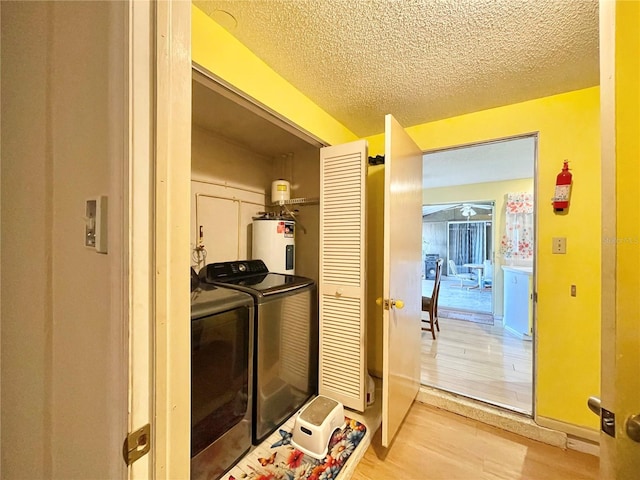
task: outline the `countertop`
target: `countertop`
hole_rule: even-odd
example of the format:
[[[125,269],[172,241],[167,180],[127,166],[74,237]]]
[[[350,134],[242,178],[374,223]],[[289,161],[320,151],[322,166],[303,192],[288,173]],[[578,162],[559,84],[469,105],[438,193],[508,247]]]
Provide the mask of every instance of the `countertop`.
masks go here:
[[[505,271],[511,271],[517,273],[525,274],[528,275],[532,275],[533,271],[533,267],[531,266],[515,266],[503,265],[502,268]]]

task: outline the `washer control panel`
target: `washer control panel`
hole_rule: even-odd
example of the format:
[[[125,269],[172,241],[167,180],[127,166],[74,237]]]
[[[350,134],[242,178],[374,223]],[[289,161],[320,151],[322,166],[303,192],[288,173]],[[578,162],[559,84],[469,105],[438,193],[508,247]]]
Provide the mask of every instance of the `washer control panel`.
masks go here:
[[[251,275],[270,273],[262,260],[244,260],[242,261],[218,262],[206,265],[200,272],[199,277],[206,282],[211,282],[224,279],[236,278]]]

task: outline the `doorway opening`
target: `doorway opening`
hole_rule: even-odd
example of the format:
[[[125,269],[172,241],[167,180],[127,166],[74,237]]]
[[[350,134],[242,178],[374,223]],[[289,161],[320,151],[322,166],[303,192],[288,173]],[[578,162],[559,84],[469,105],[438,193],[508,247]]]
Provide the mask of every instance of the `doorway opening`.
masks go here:
[[[423,238],[424,274],[423,279],[423,296],[431,296],[434,285],[430,265],[441,258],[443,263],[437,303],[440,328],[435,340],[428,334],[423,335],[421,380],[423,384],[528,415],[533,413],[534,314],[532,297],[528,297],[534,288],[535,194],[534,176],[536,157],[537,135],[524,136],[424,153]],[[514,219],[511,214],[522,211],[522,215]],[[512,284],[523,291],[513,292]]]

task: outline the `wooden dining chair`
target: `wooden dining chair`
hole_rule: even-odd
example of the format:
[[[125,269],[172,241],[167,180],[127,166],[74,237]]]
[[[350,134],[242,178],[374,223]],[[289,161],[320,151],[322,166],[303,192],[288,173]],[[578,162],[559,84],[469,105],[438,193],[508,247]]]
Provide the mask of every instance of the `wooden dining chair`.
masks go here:
[[[438,300],[439,294],[443,260],[439,258],[436,263],[436,273],[432,295],[429,297],[422,296],[422,311],[428,312],[429,316],[429,320],[422,319],[422,322],[428,323],[428,326],[423,326],[422,331],[430,331],[434,340],[436,339],[435,330],[440,331],[437,313]]]

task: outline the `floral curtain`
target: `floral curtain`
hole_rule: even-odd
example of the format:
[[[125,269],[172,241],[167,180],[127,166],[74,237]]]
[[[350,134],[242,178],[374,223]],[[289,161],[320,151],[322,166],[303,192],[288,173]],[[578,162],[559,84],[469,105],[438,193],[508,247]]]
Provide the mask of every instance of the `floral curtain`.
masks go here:
[[[505,259],[533,260],[534,248],[533,213],[534,201],[532,193],[523,192],[507,193],[505,233],[502,235],[500,250]]]

